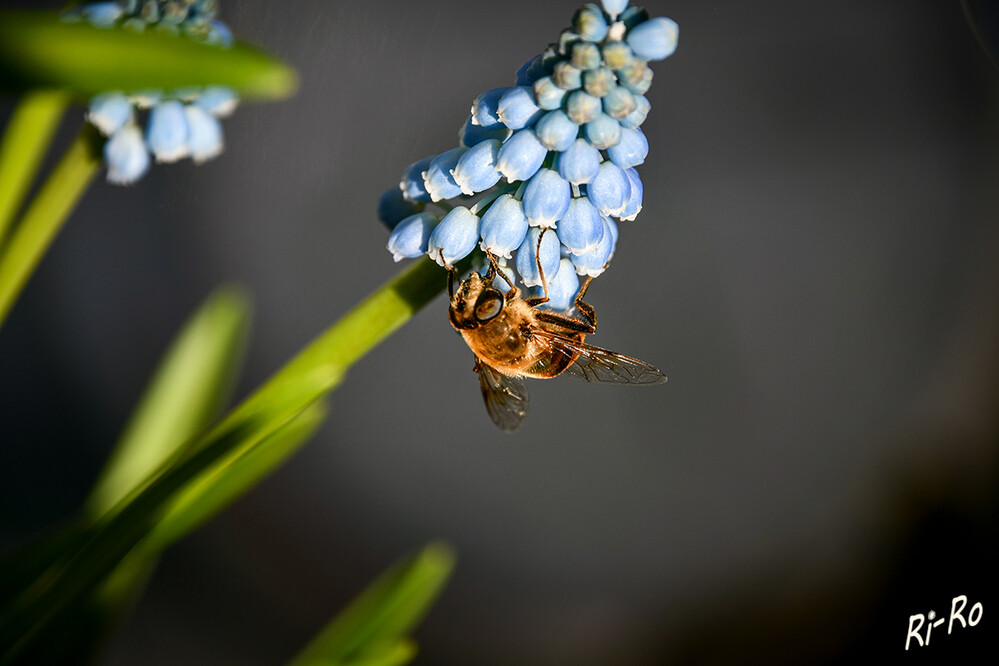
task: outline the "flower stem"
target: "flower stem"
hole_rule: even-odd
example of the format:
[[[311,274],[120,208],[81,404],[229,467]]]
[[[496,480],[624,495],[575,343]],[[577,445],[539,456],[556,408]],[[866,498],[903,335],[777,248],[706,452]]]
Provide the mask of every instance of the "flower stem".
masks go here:
[[[62,91],[39,90],[30,92],[24,96],[12,114],[0,145],[0,247],[15,215],[20,207],[68,103],[68,96]]]
[[[10,241],[0,253],[0,326],[46,250],[50,245],[77,202],[100,167],[99,134],[88,124],[79,133],[25,212]]]

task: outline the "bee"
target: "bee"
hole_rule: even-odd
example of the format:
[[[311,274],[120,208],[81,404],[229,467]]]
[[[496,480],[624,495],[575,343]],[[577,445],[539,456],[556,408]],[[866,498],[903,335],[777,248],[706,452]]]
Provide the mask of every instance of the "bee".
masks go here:
[[[474,271],[454,289],[456,271],[448,265],[449,320],[475,355],[474,370],[478,377],[487,412],[496,426],[510,433],[521,425],[528,412],[529,394],[523,378],[554,378],[564,373],[594,383],[649,385],[666,382],[666,376],[653,366],[638,359],[584,343],[584,338],[596,331],[596,315],[593,307],[582,300],[592,280],[589,276],[575,297],[574,304],[580,319],[538,308],[548,300],[548,291],[539,259],[538,266],[544,291],[544,297],[521,298],[519,290],[498,266],[493,254],[486,252],[490,264],[485,277]],[[504,292],[492,286],[497,273],[508,285],[510,289]]]

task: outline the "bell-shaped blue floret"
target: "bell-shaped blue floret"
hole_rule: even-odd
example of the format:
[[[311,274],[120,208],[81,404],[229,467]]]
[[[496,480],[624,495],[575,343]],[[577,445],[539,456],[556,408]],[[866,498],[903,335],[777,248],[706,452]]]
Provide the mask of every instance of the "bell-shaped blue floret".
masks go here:
[[[195,163],[202,163],[219,155],[223,151],[224,145],[223,135],[220,121],[199,106],[193,105],[185,105],[184,110],[188,126],[188,152]]]
[[[601,164],[597,175],[591,182],[586,185],[588,197],[593,205],[604,214],[616,216],[622,212],[627,204],[631,194],[630,180],[621,168],[608,160]]]
[[[92,25],[96,27],[104,28],[113,26],[118,19],[123,15],[123,9],[117,2],[111,1],[94,2],[83,5],[80,10],[84,18]]]
[[[618,143],[620,139],[621,127],[617,121],[604,113],[600,113],[595,119],[589,122],[584,125],[584,135],[591,145],[600,150],[606,149]]]
[[[636,129],[644,123],[651,108],[651,104],[644,95],[632,95],[636,105],[635,109],[624,118],[619,121],[622,126],[631,129]]]
[[[635,110],[637,103],[634,96],[629,90],[622,86],[614,85],[602,99],[602,108],[606,114],[619,121],[626,117]]]
[[[146,141],[157,162],[173,162],[188,156],[188,138],[189,130],[183,103],[175,100],[168,100],[158,104],[150,110],[146,134]]]
[[[670,19],[663,17],[657,17],[638,24],[629,31],[626,40],[636,56],[648,60],[661,60],[673,54],[676,48],[678,39],[678,25]]]
[[[425,188],[433,202],[452,198],[461,194],[461,188],[455,181],[451,173],[460,158],[468,149],[464,147],[458,147],[445,152],[433,158],[422,175]]]
[[[133,113],[132,104],[124,94],[116,92],[98,94],[90,101],[87,116],[87,120],[106,136],[110,136],[133,119]]]
[[[212,115],[219,118],[227,117],[233,113],[238,105],[239,99],[235,91],[230,88],[223,86],[212,86],[203,90],[197,97],[194,103]]]
[[[571,120],[578,125],[582,125],[591,121],[600,115],[601,111],[601,104],[600,99],[589,94],[581,90],[577,90],[569,94],[566,99],[566,113]]]
[[[542,282],[538,271],[537,260],[540,259],[541,266],[544,272],[545,281],[550,282],[558,273],[561,255],[559,241],[554,231],[533,226],[528,232],[521,246],[517,251],[515,265],[522,282],[528,287],[541,286]]]
[[[606,21],[600,8],[593,3],[582,6],[576,13],[573,18],[573,28],[583,40],[590,42],[599,42],[603,41],[607,34],[608,26]]]
[[[550,76],[546,76],[539,79],[533,83],[533,88],[536,102],[539,107],[544,110],[554,110],[560,108],[566,95],[566,90],[558,86]]]
[[[551,111],[543,116],[537,121],[534,130],[541,143],[549,150],[561,152],[567,150],[573,143],[579,133],[579,126],[572,122],[564,111],[560,109]]]
[[[209,31],[205,39],[205,43],[212,44],[228,48],[234,43],[234,38],[231,31],[225,23],[217,19],[213,19],[210,23]]]
[[[150,157],[139,128],[133,124],[121,128],[111,136],[104,146],[104,156],[108,168],[107,179],[111,184],[127,185],[136,181],[149,169]]]
[[[517,130],[530,126],[544,112],[535,103],[532,86],[516,86],[506,91],[499,100],[497,116],[499,120],[510,129]]]
[[[558,170],[560,175],[571,184],[578,185],[587,183],[597,175],[601,161],[600,152],[584,139],[576,139],[570,147],[559,155],[558,164]]]
[[[480,245],[483,250],[487,250],[500,257],[510,258],[512,254],[523,242],[528,230],[529,225],[523,209],[522,203],[510,194],[503,194],[494,201],[481,216],[480,233],[481,240]]]
[[[558,223],[557,235],[561,243],[571,252],[577,254],[584,254],[593,250],[599,243],[604,233],[604,229],[599,212],[585,196],[572,199],[566,213]]]
[[[423,172],[427,170],[431,162],[435,156],[429,156],[409,165],[403,172],[399,186],[405,198],[414,202],[428,202],[432,200],[426,189],[423,178]]]
[[[628,5],[628,0],[601,0],[601,3],[605,12],[613,19],[617,17]]]
[[[471,107],[471,114],[474,124],[485,127],[490,127],[500,122],[498,115],[498,106],[500,98],[511,88],[507,87],[499,87],[482,93],[475,98]]]
[[[426,204],[413,202],[405,198],[400,188],[394,187],[383,192],[379,199],[377,210],[379,219],[392,231],[402,219],[422,211]]]
[[[525,214],[531,226],[555,227],[558,220],[562,218],[568,208],[571,197],[571,191],[570,184],[552,169],[542,168],[530,179],[524,191],[522,200]]]
[[[395,226],[390,235],[386,247],[392,253],[394,261],[398,262],[405,258],[413,258],[418,257],[427,252],[430,237],[439,220],[438,216],[430,212],[422,212],[405,217]]]
[[[595,248],[585,254],[570,254],[569,257],[578,275],[597,277],[603,272],[613,253],[616,235],[609,225],[609,221],[606,217],[602,217],[601,221],[604,226],[602,238]]]
[[[487,190],[497,183],[502,175],[496,169],[496,163],[497,155],[501,142],[494,139],[481,142],[470,148],[459,158],[451,174],[463,194],[470,195]]]
[[[602,220],[603,220],[605,227],[605,234],[610,234],[611,240],[611,252],[608,261],[609,261],[613,258],[619,235],[619,231],[617,223],[611,218],[607,216],[603,216]]]
[[[527,129],[516,132],[502,144],[498,152],[497,159],[497,168],[509,182],[526,180],[535,174],[543,162],[547,154],[547,149],[540,141],[534,131]]]
[[[644,187],[636,169],[631,168],[624,171],[628,177],[631,187],[631,191],[629,199],[619,216],[622,221],[634,221],[642,208]]]
[[[607,149],[607,154],[611,161],[623,169],[627,169],[643,164],[649,151],[648,141],[641,129],[630,129],[621,127],[620,132],[620,139],[617,144]]]
[[[579,289],[579,279],[569,257],[563,257],[560,261],[560,265],[557,273],[553,279],[549,280],[549,299],[542,307],[563,313],[567,312],[573,307],[575,297]],[[543,296],[543,289],[539,287],[533,287],[530,295],[538,297]]]
[[[495,139],[501,142],[505,141],[511,134],[511,131],[502,124],[498,123],[488,128],[474,124],[472,116],[469,116],[465,123],[458,133],[459,144],[466,147],[472,147],[486,140]]]
[[[443,267],[444,262],[452,266],[473,251],[479,238],[479,225],[480,219],[467,208],[463,206],[458,206],[451,210],[440,222],[432,232],[429,239],[427,250],[427,254]],[[443,263],[441,257],[441,250],[443,254]]]

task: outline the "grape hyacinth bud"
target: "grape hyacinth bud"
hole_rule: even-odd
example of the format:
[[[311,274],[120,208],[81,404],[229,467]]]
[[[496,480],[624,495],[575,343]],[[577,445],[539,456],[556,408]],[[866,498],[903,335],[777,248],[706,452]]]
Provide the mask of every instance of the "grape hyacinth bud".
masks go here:
[[[404,171],[399,188],[379,201],[379,216],[393,229],[389,248],[396,259],[425,253],[438,263],[452,265],[474,251],[476,244],[512,277],[541,294],[539,259],[549,288],[549,306],[560,311],[570,311],[582,275],[594,277],[602,273],[613,255],[618,235],[617,220],[635,220],[642,208],[644,187],[635,167],[644,163],[650,147],[642,127],[652,108],[646,95],[654,77],[649,62],[665,59],[677,49],[677,26],[671,19],[649,17],[648,12],[623,0],[603,0],[582,6],[554,43],[518,67],[511,86],[495,87],[475,97],[458,139],[459,146],[411,165]],[[444,210],[442,218],[419,208],[433,201]],[[456,204],[471,196],[481,197],[471,209]]]

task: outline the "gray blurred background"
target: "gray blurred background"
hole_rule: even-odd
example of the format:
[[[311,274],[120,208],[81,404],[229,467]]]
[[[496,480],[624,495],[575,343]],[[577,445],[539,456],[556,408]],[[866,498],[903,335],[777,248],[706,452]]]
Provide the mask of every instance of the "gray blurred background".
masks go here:
[[[667,372],[669,383],[644,390],[561,381],[531,383],[533,413],[513,437],[494,428],[481,405],[469,351],[449,326],[443,297],[359,363],[333,397],[330,418],[315,439],[259,488],[168,553],[147,593],[103,654],[103,664],[274,664],[288,658],[336,611],[396,558],[437,537],[451,541],[459,556],[456,576],[418,634],[421,664],[577,664],[854,663],[861,655],[945,663],[987,643],[994,630],[999,411],[999,270],[999,72],[976,41],[959,2],[673,2],[646,5],[681,26],[678,52],[655,67],[643,212],[624,225],[613,265],[589,291],[601,324],[593,342],[649,361]],[[515,68],[557,37],[579,2],[225,2],[221,13],[236,34],[291,62],[302,76],[300,93],[287,102],[244,106],[224,123],[227,151],[211,164],[158,165],[133,188],[93,184],[0,332],[0,545],[10,546],[64,519],[79,505],[169,339],[203,298],[223,282],[244,284],[255,298],[255,324],[238,396],[243,396],[346,310],[399,270],[383,247],[388,234],[374,216],[377,199],[415,159],[453,147],[474,96],[512,81]],[[982,624],[948,636],[940,627],[927,649],[903,651],[909,614],[946,611],[959,593],[985,605]],[[76,107],[65,122],[62,146],[78,128],[84,111]],[[0,99],[0,121],[5,122],[14,100]]]

